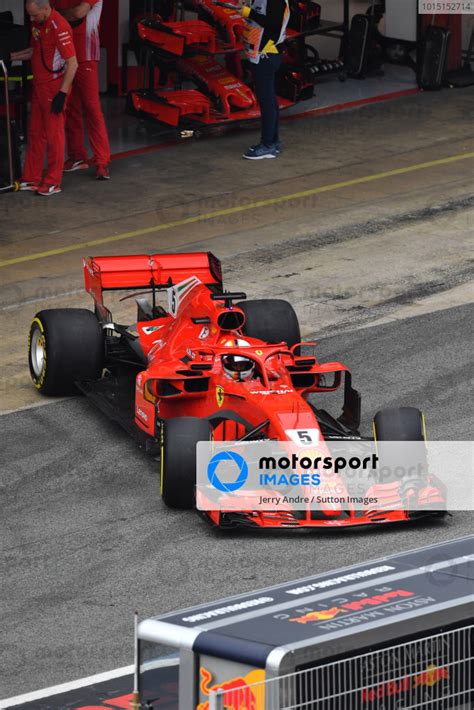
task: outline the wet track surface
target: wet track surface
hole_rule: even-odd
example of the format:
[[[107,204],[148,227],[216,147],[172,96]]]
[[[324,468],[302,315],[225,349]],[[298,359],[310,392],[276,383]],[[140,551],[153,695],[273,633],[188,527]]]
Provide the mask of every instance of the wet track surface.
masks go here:
[[[415,526],[339,532],[258,534],[245,531],[225,533],[213,530],[194,513],[166,510],[159,497],[158,467],[136,449],[132,441],[81,397],[1,417],[3,512],[2,531],[3,565],[1,666],[3,671],[0,697],[10,696],[131,663],[133,656],[133,609],[143,617],[283,581],[471,533],[473,518],[470,513],[457,513],[443,522],[426,522]],[[472,308],[465,306],[323,338],[319,348],[319,359],[341,359],[352,368],[355,386],[362,391],[364,430],[367,434],[373,414],[381,407],[414,404],[424,410],[430,439],[470,439],[472,412],[468,381],[472,368]]]

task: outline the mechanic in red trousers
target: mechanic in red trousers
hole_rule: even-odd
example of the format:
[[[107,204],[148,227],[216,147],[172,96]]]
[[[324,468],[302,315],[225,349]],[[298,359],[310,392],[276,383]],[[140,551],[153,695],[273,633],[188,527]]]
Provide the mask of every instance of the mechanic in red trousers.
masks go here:
[[[32,102],[27,151],[20,190],[32,191],[45,197],[60,192],[64,160],[65,138],[65,109],[67,97],[78,66],[71,28],[65,19],[51,7],[49,0],[27,0],[26,9],[30,17],[32,37],[30,49],[10,54],[12,60],[32,60],[33,81]],[[47,152],[47,166],[45,175],[43,176],[45,152]]]
[[[99,75],[98,68],[100,52],[99,27],[103,4],[103,0],[54,0],[54,6],[73,27],[73,34],[79,65],[68,104],[66,119],[66,132],[68,157],[63,170],[69,172],[89,168],[84,132],[84,118],[87,127],[88,135],[94,156],[93,161],[96,167],[96,179],[105,180],[110,178],[108,166],[110,162],[110,150],[108,134],[99,98]]]

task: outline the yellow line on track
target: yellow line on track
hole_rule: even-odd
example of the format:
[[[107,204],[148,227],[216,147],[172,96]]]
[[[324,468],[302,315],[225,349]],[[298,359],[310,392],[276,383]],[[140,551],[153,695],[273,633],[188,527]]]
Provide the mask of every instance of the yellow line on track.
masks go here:
[[[0,268],[21,263],[33,261],[101,245],[117,242],[203,221],[211,220],[219,217],[246,212],[252,210],[289,202],[346,187],[358,185],[434,167],[474,158],[474,152],[469,152],[431,161],[408,166],[340,182],[330,184],[280,196],[257,201],[247,204],[201,214],[156,225],[149,227],[78,243],[67,246],[0,261]]]

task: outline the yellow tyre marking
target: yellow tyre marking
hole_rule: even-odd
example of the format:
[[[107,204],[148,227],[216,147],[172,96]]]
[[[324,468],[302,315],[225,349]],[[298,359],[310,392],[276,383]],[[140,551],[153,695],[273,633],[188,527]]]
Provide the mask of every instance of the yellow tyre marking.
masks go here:
[[[426,449],[427,447],[427,441],[428,443],[426,426],[425,418],[423,413],[421,413],[422,420],[423,434],[425,445]]]
[[[160,495],[163,496],[163,492],[164,470],[164,427],[163,423],[161,427],[160,440]]]
[[[44,328],[42,323],[39,318],[35,317],[32,321],[32,326],[34,322],[35,323],[37,324],[41,332],[44,334]]]
[[[44,382],[46,371],[46,343],[44,327],[41,321],[38,317],[33,317],[32,322],[28,339],[28,356],[31,357],[31,332],[33,324],[39,325],[38,326],[42,335],[38,342],[44,344],[44,352],[43,367],[39,377],[38,377],[37,381],[33,380],[33,383],[36,389],[40,389]]]

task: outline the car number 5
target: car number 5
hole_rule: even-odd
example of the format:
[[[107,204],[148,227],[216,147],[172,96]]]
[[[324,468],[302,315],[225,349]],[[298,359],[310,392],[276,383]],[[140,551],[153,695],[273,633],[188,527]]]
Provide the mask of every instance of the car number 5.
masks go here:
[[[318,443],[319,439],[319,429],[290,429],[285,432],[292,441],[302,446],[312,446]]]

